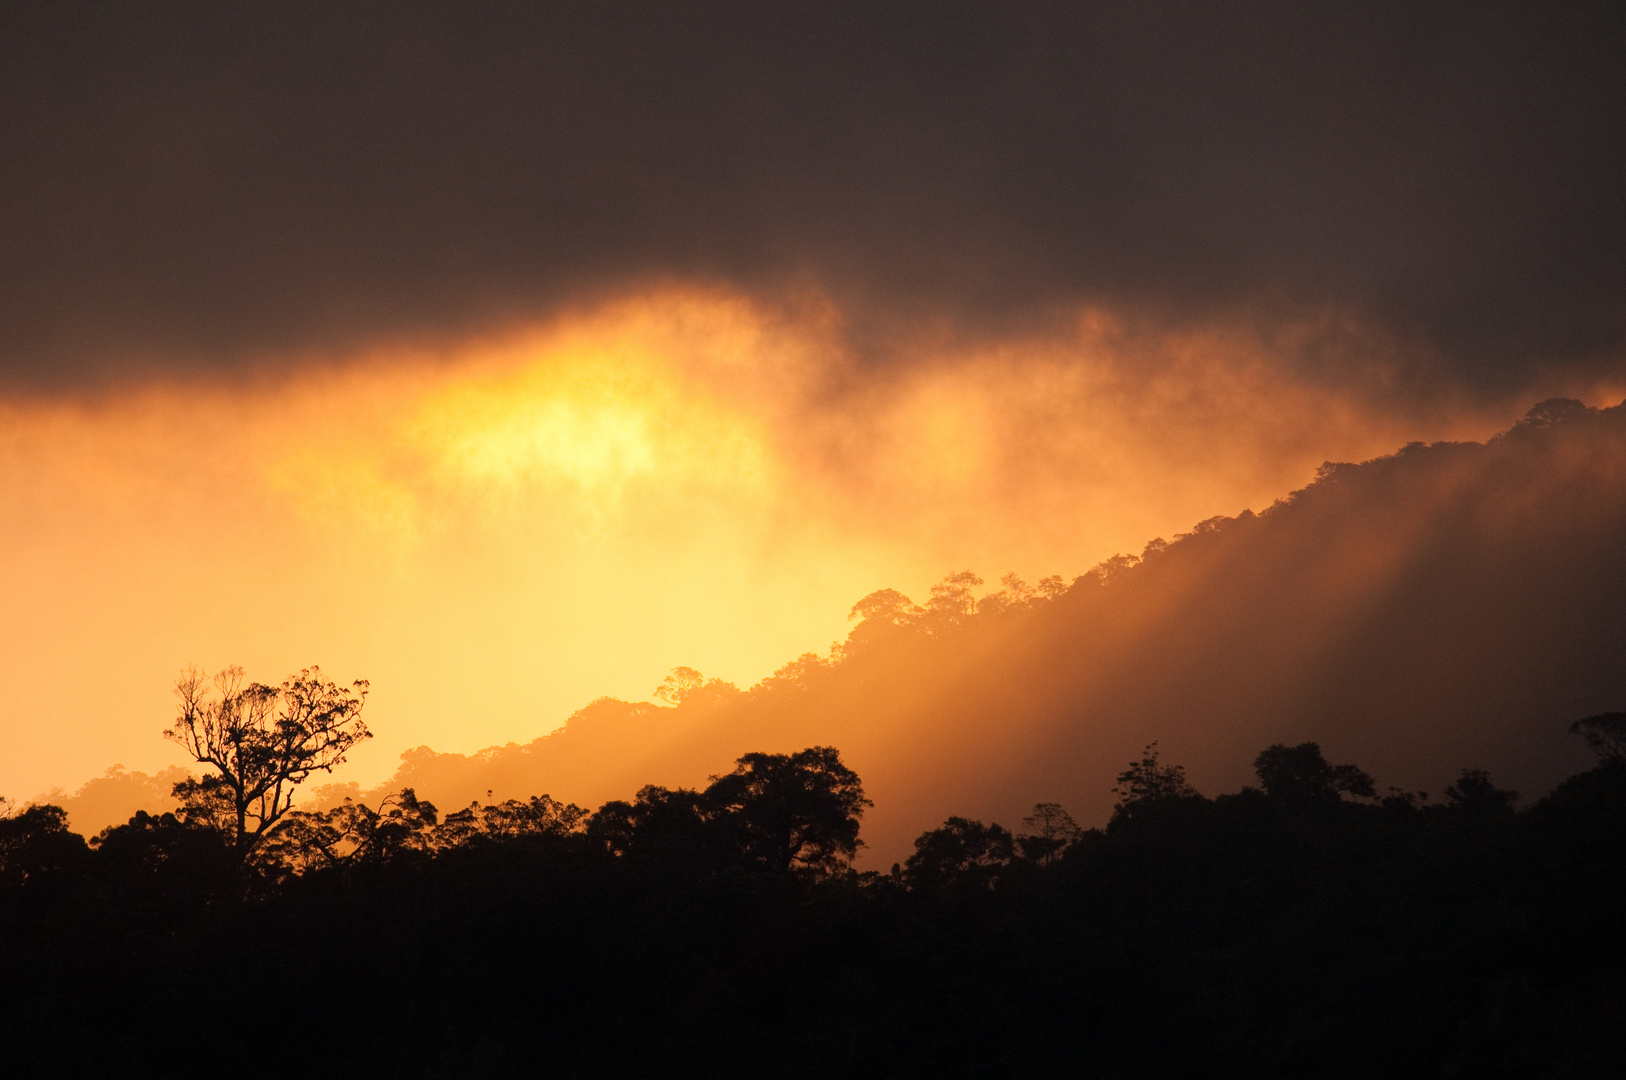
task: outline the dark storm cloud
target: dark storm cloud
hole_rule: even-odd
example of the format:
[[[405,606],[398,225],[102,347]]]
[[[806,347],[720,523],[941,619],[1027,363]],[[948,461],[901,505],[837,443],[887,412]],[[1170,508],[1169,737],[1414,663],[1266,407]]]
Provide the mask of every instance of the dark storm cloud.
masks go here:
[[[1193,3],[633,4],[16,4],[0,21],[0,354],[11,383],[52,384],[153,365],[214,365],[400,335],[449,334],[652,280],[678,277],[726,283],[772,298],[812,284],[873,326],[943,325],[1000,332],[1085,301],[1176,320],[1240,311],[1341,309],[1430,349],[1463,375],[1516,380],[1530,363],[1595,361],[1626,338],[1626,69],[1613,5]]]

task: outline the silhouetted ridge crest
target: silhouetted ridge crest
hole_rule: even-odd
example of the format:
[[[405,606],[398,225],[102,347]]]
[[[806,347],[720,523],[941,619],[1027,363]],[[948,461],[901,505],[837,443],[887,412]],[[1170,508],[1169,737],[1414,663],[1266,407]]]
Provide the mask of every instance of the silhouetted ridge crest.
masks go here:
[[[1013,820],[1036,794],[1105,817],[1114,766],[1152,735],[1190,768],[1197,788],[1222,789],[1245,779],[1236,766],[1251,746],[1319,740],[1331,754],[1365,761],[1407,788],[1439,788],[1438,775],[1472,759],[1527,792],[1544,792],[1583,761],[1580,746],[1551,736],[1563,723],[1616,707],[1626,681],[1626,411],[1554,398],[1485,443],[1413,443],[1369,462],[1324,464],[1310,483],[1261,511],[1208,518],[1186,532],[1107,559],[1069,583],[1052,576],[1033,586],[1009,576],[995,589],[968,570],[945,577],[922,602],[885,587],[855,602],[850,632],[825,655],[805,654],[743,692],[701,675],[674,705],[594,701],[551,736],[470,756],[413,751],[387,787],[412,786],[446,805],[543,789],[591,805],[648,780],[693,788],[726,766],[741,744],[787,753],[808,745],[840,745],[879,804],[867,827],[881,860],[901,858],[921,829],[954,813]]]

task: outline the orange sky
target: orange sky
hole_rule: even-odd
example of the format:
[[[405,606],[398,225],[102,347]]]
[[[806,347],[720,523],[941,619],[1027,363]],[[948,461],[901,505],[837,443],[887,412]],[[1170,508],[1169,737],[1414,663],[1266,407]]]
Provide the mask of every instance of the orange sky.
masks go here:
[[[1380,405],[1386,350],[1375,338],[1361,346],[1371,394],[1285,375],[1300,326],[1263,335],[1236,325],[1170,335],[1131,330],[1104,312],[1081,312],[1072,336],[970,347],[920,345],[914,353],[863,364],[841,346],[839,312],[814,303],[792,318],[735,295],[673,288],[629,297],[540,326],[505,330],[452,348],[400,347],[359,356],[314,358],[281,381],[172,383],[128,388],[96,398],[0,402],[0,672],[9,691],[0,702],[0,793],[21,797],[78,784],[115,763],[150,771],[178,760],[159,734],[172,713],[170,685],[182,666],[240,664],[267,682],[315,662],[337,680],[371,679],[367,719],[375,734],[344,778],[377,781],[411,745],[462,751],[538,736],[598,695],[643,698],[679,663],[747,686],[804,651],[823,651],[845,632],[848,607],[877,587],[918,595],[951,570],[1068,576],[1209,516],[1260,507],[1308,480],[1322,460],[1371,458],[1412,439],[1480,438],[1514,420],[1529,400],[1492,407],[1440,399],[1402,411]]]

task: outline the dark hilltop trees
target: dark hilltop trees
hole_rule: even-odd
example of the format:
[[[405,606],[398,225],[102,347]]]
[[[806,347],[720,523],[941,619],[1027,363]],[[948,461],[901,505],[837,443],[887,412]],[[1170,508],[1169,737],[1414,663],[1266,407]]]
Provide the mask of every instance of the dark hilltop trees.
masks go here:
[[[1061,805],[1040,802],[1017,830],[957,815],[917,838],[913,855],[887,873],[853,869],[867,796],[834,747],[745,755],[701,790],[652,786],[591,811],[541,795],[442,812],[407,789],[382,802],[303,811],[266,786],[265,811],[196,797],[175,814],[141,814],[86,843],[54,806],[11,808],[0,819],[0,1023],[9,1060],[58,1075],[188,1076],[257,1075],[809,1077],[1613,1077],[1625,1052],[1618,1018],[1626,1000],[1626,770],[1608,713],[1575,726],[1601,760],[1526,808],[1482,769],[1463,769],[1438,799],[1393,789],[1383,798],[1362,768],[1329,761],[1317,743],[1269,746],[1255,758],[1256,785],[1209,798],[1152,744],[1117,777],[1118,805],[1102,828],[1081,829]],[[356,735],[354,697],[308,677],[303,701],[330,701],[333,710],[262,709],[259,723],[214,719],[235,783],[255,791],[248,747],[279,729],[284,763],[312,714]]]
[[[842,763],[834,747],[814,747],[792,754],[749,753],[739,759],[733,772],[715,777],[704,791],[646,786],[633,801],[610,801],[586,824],[587,834],[612,854],[636,859],[689,860],[698,865],[729,866],[775,874],[802,873],[821,878],[846,870],[861,844],[857,835],[864,810],[870,805],[857,775]]]
[[[1263,751],[1255,761],[1254,767],[1266,796],[1299,809],[1336,803],[1345,795],[1368,799],[1376,797],[1372,777],[1354,765],[1333,765],[1326,761],[1317,743],[1309,742],[1291,747],[1276,743]]]

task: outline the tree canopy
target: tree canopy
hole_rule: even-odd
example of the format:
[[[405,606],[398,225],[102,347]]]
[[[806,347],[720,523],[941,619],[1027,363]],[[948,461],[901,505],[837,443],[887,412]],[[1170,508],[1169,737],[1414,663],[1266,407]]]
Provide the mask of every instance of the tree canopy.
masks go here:
[[[1344,794],[1372,799],[1376,795],[1373,778],[1355,765],[1333,765],[1327,761],[1317,743],[1308,742],[1291,747],[1281,744],[1273,744],[1257,756],[1254,767],[1266,795],[1285,804],[1300,808],[1338,802]]]
[[[210,681],[200,669],[188,668],[175,683],[179,711],[175,723],[163,736],[183,747],[197,762],[215,769],[215,775],[178,783],[175,793],[195,815],[217,818],[231,832],[238,850],[253,848],[291,809],[296,787],[316,771],[330,771],[345,760],[348,750],[371,736],[360,717],[369,685],[362,679],[344,688],[325,677],[317,667],[302,670],[276,686],[254,683],[243,685],[244,669],[234,666],[220,670]]]
[[[592,812],[545,796],[474,804],[446,815],[408,789],[379,803],[286,812],[245,859],[236,851],[233,789],[217,774],[196,782],[200,797],[173,814],[140,813],[85,845],[58,807],[30,806],[0,820],[0,1034],[17,1060],[44,1055],[66,1073],[216,1075],[221,1060],[308,1070],[422,1077],[469,1074],[748,1076],[834,1076],[1247,1075],[1609,1075],[1626,943],[1614,916],[1626,899],[1626,767],[1608,758],[1525,810],[1482,769],[1464,769],[1436,804],[1413,798],[1370,799],[1365,771],[1328,762],[1316,744],[1270,746],[1256,760],[1262,788],[1205,798],[1152,745],[1119,776],[1120,807],[1104,828],[1080,829],[1060,804],[1038,803],[1019,831],[957,815],[920,834],[906,863],[888,872],[852,869],[866,797],[858,776],[831,747],[744,755],[702,790],[650,786]],[[343,995],[343,1022],[306,1024],[286,1043],[253,1025],[207,1025],[188,1034],[196,1054],[176,1056],[170,1033],[175,997],[150,992],[156,978],[196,999],[246,971],[265,1001],[297,1001],[327,971],[360,971],[395,992]]]

